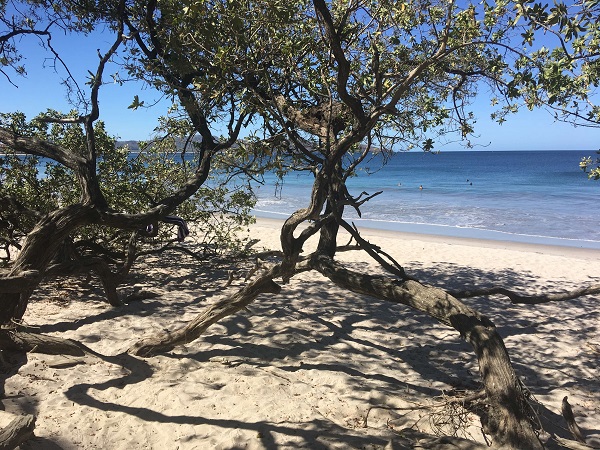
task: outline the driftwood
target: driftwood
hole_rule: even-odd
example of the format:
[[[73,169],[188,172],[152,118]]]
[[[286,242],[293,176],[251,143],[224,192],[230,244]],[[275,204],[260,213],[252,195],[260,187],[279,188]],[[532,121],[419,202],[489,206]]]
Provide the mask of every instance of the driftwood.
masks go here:
[[[562,414],[565,419],[569,430],[575,439],[577,441],[585,444],[586,442],[580,429],[575,420],[574,414],[570,405],[567,398],[569,397],[565,396],[562,401]]]
[[[4,350],[27,352],[33,352],[57,355],[84,356],[87,354],[97,354],[82,344],[75,341],[41,334],[9,329],[0,329],[0,347]]]
[[[35,421],[35,417],[31,415],[26,415],[24,416],[17,417],[10,422],[9,425],[0,431],[0,450],[12,450],[34,436]]]

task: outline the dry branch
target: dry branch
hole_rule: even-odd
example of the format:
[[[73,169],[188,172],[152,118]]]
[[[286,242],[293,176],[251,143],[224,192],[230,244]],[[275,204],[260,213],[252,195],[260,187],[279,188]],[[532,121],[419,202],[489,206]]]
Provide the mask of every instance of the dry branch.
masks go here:
[[[521,295],[511,290],[498,286],[482,289],[478,289],[463,291],[449,291],[449,294],[457,298],[468,298],[480,296],[501,295],[508,297],[513,304],[527,304],[532,305],[560,301],[570,300],[587,295],[600,294],[600,284],[587,287],[559,294],[552,294],[536,296],[531,296]]]
[[[0,450],[12,450],[34,436],[35,418],[32,414],[23,416],[17,417],[10,422],[8,426],[0,431]]]

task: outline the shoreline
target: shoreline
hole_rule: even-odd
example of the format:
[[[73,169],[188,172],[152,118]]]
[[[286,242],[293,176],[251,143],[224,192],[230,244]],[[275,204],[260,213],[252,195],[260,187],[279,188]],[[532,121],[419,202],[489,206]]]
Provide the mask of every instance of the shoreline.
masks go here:
[[[549,255],[562,256],[595,261],[600,259],[600,249],[584,247],[554,245],[548,244],[513,241],[509,240],[487,239],[477,237],[455,236],[440,234],[421,233],[412,231],[400,231],[359,225],[361,221],[355,221],[364,237],[379,237],[389,239],[399,239],[407,241],[416,241],[441,244],[460,245],[470,247],[511,250],[532,253],[539,253]],[[256,222],[255,226],[279,230],[285,219],[259,216],[254,215]],[[347,234],[344,230],[342,234]]]

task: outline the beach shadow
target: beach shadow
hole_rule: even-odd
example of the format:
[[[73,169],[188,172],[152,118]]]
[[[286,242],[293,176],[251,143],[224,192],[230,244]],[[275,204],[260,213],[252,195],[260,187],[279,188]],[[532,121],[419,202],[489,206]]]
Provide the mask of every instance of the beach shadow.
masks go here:
[[[588,336],[598,336],[600,329],[600,310],[597,306],[600,296],[587,296],[562,302],[553,302],[535,305],[513,305],[505,296],[495,296],[464,299],[463,302],[491,319],[504,339],[517,374],[534,397],[551,396],[558,398],[570,394],[571,387],[586,392],[599,392],[600,380],[594,375],[600,368],[597,349],[590,345]],[[570,283],[543,283],[530,273],[520,270],[501,270],[487,271],[455,264],[437,264],[435,269],[413,267],[410,273],[423,281],[448,290],[463,290],[473,288],[489,288],[493,286],[502,286],[517,292],[555,294],[568,292],[583,286]],[[538,401],[535,406],[545,429],[563,438],[573,439],[560,412],[551,410]],[[554,357],[555,345],[570,345],[577,352],[577,357],[559,360]],[[584,430],[584,435],[594,435],[592,445],[600,446],[600,424]],[[589,284],[600,282],[600,276],[591,278]],[[580,407],[575,412],[585,416],[586,410]]]
[[[472,351],[451,328],[441,326],[429,317],[403,306],[334,289],[327,280],[303,281],[286,285],[279,296],[262,296],[249,306],[249,310],[224,319],[202,338],[202,350],[176,350],[163,356],[175,362],[188,359],[198,362],[226,360],[229,368],[244,365],[254,369],[275,368],[285,373],[308,371],[330,372],[346,378],[348,391],[357,398],[372,390],[375,382],[381,396],[367,400],[374,405],[384,404],[386,399],[409,392],[424,398],[436,397],[444,393],[444,389],[473,390],[481,387],[476,362]],[[493,320],[503,338],[507,340],[511,357],[518,374],[534,395],[550,395],[558,388],[565,389],[571,386],[598,389],[598,382],[587,375],[599,366],[593,354],[582,353],[577,361],[558,362],[539,354],[530,339],[557,340],[557,330],[565,320],[545,306],[517,306],[495,297],[469,299],[464,302]],[[322,440],[331,440],[359,448],[368,445],[386,445],[387,438],[356,433],[329,420],[315,420],[291,423],[208,418],[201,415],[168,415],[149,408],[133,407],[95,398],[90,392],[140,383],[152,377],[153,369],[146,361],[122,354],[103,360],[121,366],[126,374],[101,383],[80,383],[66,390],[67,398],[75,403],[106,411],[122,412],[150,422],[215,426],[225,429],[241,429],[255,431],[265,448],[278,449],[275,434],[301,438],[308,448],[328,448]],[[531,274],[509,270],[487,271],[449,264],[430,269],[414,268],[409,273],[430,284],[456,290],[474,286],[483,287],[501,284],[525,290],[529,287],[543,288]],[[124,314],[141,316],[167,312],[172,315],[182,314],[190,305],[190,301],[177,301],[170,296],[166,299],[146,300],[114,310],[107,310],[74,323],[62,322],[42,326],[41,333],[74,330],[83,325],[113,319]],[[193,292],[203,292],[194,303],[222,291],[216,284],[224,281],[226,273],[195,272],[195,264],[191,263],[174,275],[140,276],[135,281],[150,286],[177,281]],[[588,322],[588,332],[597,332],[600,314],[588,298],[568,301],[573,323]],[[570,438],[559,413],[540,405],[539,414],[559,436]],[[557,387],[549,372],[566,371],[569,381]],[[577,340],[582,332],[581,328],[560,329],[561,336]],[[377,370],[377,364],[398,367],[397,375]],[[313,361],[314,356],[324,352],[336,355],[336,359]],[[420,376],[419,384],[407,379],[403,374],[411,370]],[[600,431],[587,429],[583,433],[598,435]],[[359,364],[371,360],[372,364],[365,368]],[[409,340],[413,334],[419,337],[418,342]],[[360,263],[354,269],[364,268]]]
[[[158,311],[164,314],[178,314],[187,307],[203,302],[221,292],[230,271],[249,264],[249,262],[236,263],[231,261],[218,261],[211,264],[201,265],[193,258],[180,254],[166,253],[160,259],[155,258],[143,264],[138,264],[118,290],[124,300],[136,292],[140,291],[151,293],[149,297],[128,302],[118,307],[113,307],[106,303],[103,291],[96,277],[63,277],[41,284],[32,297],[30,302],[51,301],[59,295],[69,303],[74,302],[84,304],[93,302],[97,305],[104,306],[101,312],[89,314],[75,321],[60,321],[42,324],[36,327],[38,333],[48,333],[73,331],[85,326],[126,316],[139,317],[153,316]],[[202,295],[194,298],[177,301],[169,293],[182,291],[201,291]],[[161,297],[169,296],[168,300],[152,295],[156,292],[165,292]],[[164,270],[164,264],[168,267],[177,267],[177,271]]]
[[[8,379],[18,373],[19,369],[23,366],[27,364],[28,361],[27,354],[19,352],[13,352],[4,350],[2,353],[4,360],[3,364],[0,364],[0,410],[6,411],[7,409],[4,401],[9,399],[6,393],[5,386]],[[27,414],[34,414],[36,410],[34,404],[23,404],[23,412]],[[14,398],[21,398],[18,395]]]
[[[381,405],[385,398],[408,392],[427,398],[443,394],[441,389],[409,382],[404,379],[354,367],[351,361],[356,358],[368,358],[370,353],[377,352],[378,358],[410,361],[409,365],[432,378],[438,377],[456,381],[446,376],[446,371],[430,362],[430,347],[412,346],[405,347],[387,346],[367,338],[353,335],[357,331],[368,331],[365,325],[359,324],[371,316],[394,318],[396,306],[368,299],[350,308],[325,294],[320,283],[302,283],[302,288],[290,289],[286,287],[281,295],[253,303],[250,313],[237,314],[219,322],[224,332],[201,338],[208,350],[181,353],[176,350],[163,356],[174,361],[188,359],[200,362],[208,362],[216,358],[228,361],[228,367],[244,364],[255,369],[274,367],[283,372],[293,372],[314,370],[331,372],[344,375],[348,381],[348,396],[363,397],[377,385],[379,397],[370,400],[371,404]],[[145,361],[126,355],[101,358],[107,362],[118,365],[128,373],[101,383],[79,383],[66,391],[66,397],[75,403],[104,411],[120,412],[149,422],[213,426],[225,429],[237,429],[255,432],[264,447],[270,449],[287,448],[277,443],[284,437],[300,439],[301,445],[310,448],[329,448],[328,441],[348,448],[383,447],[391,440],[402,441],[392,430],[385,430],[385,438],[371,430],[367,433],[342,426],[325,418],[286,423],[263,421],[251,422],[240,420],[211,418],[200,415],[169,415],[150,408],[128,406],[113,401],[101,400],[90,393],[142,382],[152,377],[152,369]],[[357,347],[356,353],[346,352],[338,362],[311,362],[307,353],[330,351],[332,346],[340,343],[349,343]],[[394,323],[381,319],[376,327],[383,333],[393,326],[400,333],[400,328]],[[299,297],[308,293],[311,297],[290,305],[286,299]],[[260,327],[261,322],[280,324],[275,331],[268,326]],[[444,351],[455,352],[452,348],[455,343],[444,343]],[[320,313],[321,308],[327,310],[326,316]],[[398,444],[395,448],[411,448]],[[416,320],[410,327],[419,327]]]

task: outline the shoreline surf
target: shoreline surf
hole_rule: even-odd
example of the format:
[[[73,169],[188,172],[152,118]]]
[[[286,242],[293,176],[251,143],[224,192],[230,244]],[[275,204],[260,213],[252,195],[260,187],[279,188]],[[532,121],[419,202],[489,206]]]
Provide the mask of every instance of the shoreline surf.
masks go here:
[[[600,241],[590,240],[583,240],[511,233],[477,228],[405,222],[396,222],[368,219],[348,219],[361,228],[373,231],[383,231],[421,236],[430,236],[440,238],[465,239],[495,243],[509,243],[538,246],[563,248],[567,249],[600,250]],[[258,220],[268,219],[283,222],[290,214],[253,208],[252,212]]]

